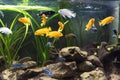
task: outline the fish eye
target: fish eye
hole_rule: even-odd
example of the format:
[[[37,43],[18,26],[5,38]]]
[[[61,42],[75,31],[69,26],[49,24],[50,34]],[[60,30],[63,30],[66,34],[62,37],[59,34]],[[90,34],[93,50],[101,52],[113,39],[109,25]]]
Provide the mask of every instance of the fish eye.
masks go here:
[[[111,19],[114,19],[112,16]]]

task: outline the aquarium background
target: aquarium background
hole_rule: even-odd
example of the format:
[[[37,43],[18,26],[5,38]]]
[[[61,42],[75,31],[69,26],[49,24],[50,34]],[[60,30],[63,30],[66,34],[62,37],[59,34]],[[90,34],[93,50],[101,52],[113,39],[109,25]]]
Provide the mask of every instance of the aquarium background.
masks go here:
[[[57,16],[53,17],[51,17],[52,19],[47,22],[46,26],[48,25],[52,26],[53,30],[55,30],[58,28],[55,26],[59,25],[57,23],[58,21],[62,21],[64,22],[68,20],[69,22],[65,25],[65,29],[63,31],[64,36],[55,42],[55,47],[58,49],[60,49],[64,47],[72,46],[76,46],[83,47],[94,42],[98,42],[99,43],[103,41],[105,41],[111,44],[117,43],[117,39],[112,37],[113,33],[113,29],[116,29],[118,32],[119,34],[119,17],[120,13],[119,10],[120,5],[120,1],[115,0],[117,1],[111,0],[110,1],[104,0],[62,0],[19,0],[0,0],[0,7],[1,11],[0,15],[1,21],[2,19],[5,24],[5,25],[9,27],[11,24],[13,20],[17,15],[19,16],[18,18],[29,13],[30,16],[34,19],[32,25],[33,27],[29,29],[28,34],[22,46],[19,51],[19,57],[28,56],[28,55],[36,59],[36,55],[35,55],[37,52],[35,45],[34,32],[36,30],[37,30],[41,20],[41,16],[36,15],[42,10],[52,10],[56,12]],[[57,10],[65,8],[72,10],[76,13],[76,17],[74,18],[68,19],[70,18],[63,18],[60,14],[59,15]],[[96,32],[92,31],[91,30],[87,32],[85,31],[85,27],[90,18],[95,18],[95,27],[97,27],[97,31]],[[114,16],[115,18],[115,20],[113,22],[102,27],[101,28],[98,24],[99,21],[108,16]],[[23,26],[23,24],[19,23],[16,19],[16,24],[14,28],[16,28],[16,29],[21,26]],[[76,37],[74,38],[68,37],[64,37],[68,34],[71,33],[75,34]],[[23,13],[20,11],[18,10],[22,10],[23,12]],[[28,12],[24,14],[24,11]],[[40,58],[42,59],[41,56]],[[2,26],[1,24],[0,26]],[[34,30],[33,29],[34,27]]]

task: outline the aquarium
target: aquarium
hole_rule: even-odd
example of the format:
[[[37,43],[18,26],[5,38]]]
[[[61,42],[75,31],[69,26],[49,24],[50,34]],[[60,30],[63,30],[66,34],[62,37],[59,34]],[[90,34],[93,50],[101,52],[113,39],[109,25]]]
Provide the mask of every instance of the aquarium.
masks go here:
[[[120,70],[120,30],[119,26],[120,18],[119,19],[120,11],[120,0],[0,0],[0,66],[0,80],[119,80]]]

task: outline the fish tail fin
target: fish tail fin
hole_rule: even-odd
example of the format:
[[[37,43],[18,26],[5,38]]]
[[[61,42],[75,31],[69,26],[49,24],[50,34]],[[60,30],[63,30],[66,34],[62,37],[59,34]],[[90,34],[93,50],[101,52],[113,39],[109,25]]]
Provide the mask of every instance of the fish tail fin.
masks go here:
[[[88,28],[85,28],[85,31],[88,31]]]
[[[76,13],[73,13],[72,16],[75,17],[76,17]]]

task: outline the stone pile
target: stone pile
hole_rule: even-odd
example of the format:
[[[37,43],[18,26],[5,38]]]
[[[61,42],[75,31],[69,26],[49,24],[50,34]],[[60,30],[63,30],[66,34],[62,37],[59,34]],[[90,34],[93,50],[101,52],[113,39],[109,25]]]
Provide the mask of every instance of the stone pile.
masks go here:
[[[114,54],[114,52],[116,56],[117,55],[120,51],[120,49],[118,49],[112,50],[112,49],[108,51],[106,47],[106,43],[102,42],[100,48],[92,47],[87,48],[88,50],[83,49],[79,49],[81,48],[75,46],[71,47],[62,48],[59,52],[58,57],[56,58],[62,58],[66,59],[62,61],[57,61],[53,60],[52,62],[54,63],[46,64],[46,65],[42,67],[38,67],[36,66],[36,62],[31,60],[32,59],[24,59],[19,62],[20,63],[24,64],[24,66],[22,67],[10,67],[10,68],[3,71],[2,72],[2,79],[0,80],[109,80],[120,80],[120,76],[119,78],[120,72],[120,68],[117,68],[113,63],[115,58]],[[46,73],[43,71],[47,69],[48,70],[47,73]],[[94,53],[92,54],[91,52],[92,52]],[[93,51],[89,51],[91,50]],[[59,59],[55,59],[57,60]],[[107,61],[107,65],[106,63]],[[109,71],[110,69],[110,73]],[[98,54],[95,54],[96,53]]]

